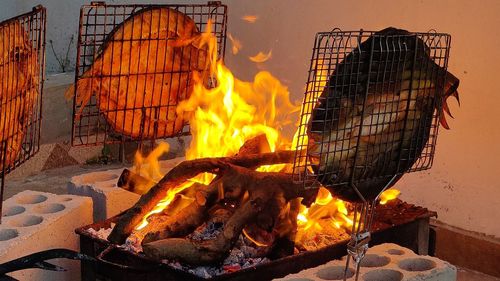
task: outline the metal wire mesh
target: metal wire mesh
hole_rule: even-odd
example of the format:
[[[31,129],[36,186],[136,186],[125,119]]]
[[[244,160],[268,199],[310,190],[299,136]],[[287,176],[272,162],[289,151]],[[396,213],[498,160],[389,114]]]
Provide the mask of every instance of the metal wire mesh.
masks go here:
[[[0,178],[10,172],[38,152],[40,143],[41,107],[44,77],[46,12],[45,8],[37,5],[32,11],[4,21],[0,23],[0,161]]]
[[[226,35],[227,7],[216,0],[205,4],[167,5],[109,5],[103,2],[94,2],[81,8],[75,80],[72,140],[72,145],[94,145],[158,139],[188,134],[190,129],[175,112],[176,105],[189,95],[193,77],[193,67],[202,55],[198,49],[195,53],[186,47],[178,48],[173,42],[181,38],[191,24],[195,26],[189,35],[207,30],[209,22],[217,41],[219,59],[224,56]],[[78,94],[87,91],[91,91],[88,101],[78,102]],[[127,34],[131,29],[135,35]]]
[[[336,29],[330,32],[321,32],[316,35],[301,116],[296,157],[294,167],[294,178],[310,188],[320,183],[334,192],[338,196],[349,201],[357,201],[360,194],[351,190],[353,186],[359,189],[363,197],[374,198],[386,184],[404,173],[428,169],[432,165],[437,135],[451,39],[449,35],[434,32],[385,35],[371,31],[341,31]]]

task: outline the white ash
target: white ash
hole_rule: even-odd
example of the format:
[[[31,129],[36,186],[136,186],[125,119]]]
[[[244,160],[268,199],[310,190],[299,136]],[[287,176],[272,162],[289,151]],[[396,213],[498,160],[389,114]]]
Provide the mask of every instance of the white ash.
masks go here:
[[[222,266],[198,266],[196,267],[183,264],[177,261],[162,260],[162,262],[174,268],[185,271],[203,278],[210,278],[220,275],[229,273],[246,268],[269,262],[268,258],[264,257],[266,253],[264,249],[256,246],[244,236],[241,234],[227,258],[223,261]],[[323,233],[317,233],[313,235],[307,235],[297,246],[303,250],[317,250],[349,238],[349,235],[343,230],[330,230]],[[210,223],[205,227],[199,228],[187,237],[196,241],[201,241],[215,238],[222,230],[221,226],[216,224],[210,225]],[[136,233],[132,233],[127,239],[124,245],[120,246],[129,251],[143,256],[141,243],[143,235]],[[96,230],[91,228],[87,230],[93,236],[106,240],[114,227],[114,225],[110,228],[103,228]]]
[[[186,271],[197,276],[204,278],[210,278],[219,275],[230,273],[242,269],[255,266],[259,264],[266,263],[270,261],[268,258],[255,256],[260,254],[258,249],[248,245],[249,241],[241,234],[238,240],[228,256],[223,262],[221,266],[200,266],[194,267],[182,264],[177,261],[162,260],[162,262],[180,270]]]
[[[92,228],[87,229],[87,232],[93,236],[104,240],[107,240],[108,237],[112,231],[114,227],[114,223],[113,225],[112,223],[110,228],[101,228],[97,230],[96,230]]]
[[[222,230],[224,225],[224,224],[220,222],[209,222],[196,229],[195,231],[186,237],[186,238],[197,241],[201,241],[213,239],[217,237]]]
[[[126,240],[124,245],[122,246],[127,250],[132,252],[139,253],[143,251],[141,243],[142,241],[142,237],[140,237],[137,235],[131,234]]]
[[[261,254],[257,248],[253,247],[252,243],[241,234],[238,240],[228,256],[224,261],[221,266],[199,266],[195,267],[187,265],[184,265],[177,261],[162,260],[162,262],[174,268],[185,271],[203,278],[210,278],[219,275],[225,274],[249,267],[255,266],[259,264],[268,262],[270,259],[263,257],[259,257]],[[141,236],[132,234],[128,237],[125,243],[121,246],[128,251],[137,254],[142,255]],[[222,229],[216,225],[215,225],[204,228],[208,231],[195,232],[189,236],[194,240],[205,240],[214,238]],[[114,227],[114,223],[110,228],[102,228],[97,230],[90,228],[86,230],[93,236],[101,239],[106,240]]]

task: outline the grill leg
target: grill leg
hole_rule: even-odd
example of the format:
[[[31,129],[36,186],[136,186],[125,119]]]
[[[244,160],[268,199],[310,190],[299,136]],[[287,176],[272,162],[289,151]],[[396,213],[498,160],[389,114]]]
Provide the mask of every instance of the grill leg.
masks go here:
[[[420,219],[416,222],[418,223],[417,240],[417,253],[420,255],[428,255],[429,251],[429,236],[430,234],[429,219]]]
[[[81,280],[84,281],[95,281],[98,279],[97,278],[94,266],[95,266],[92,262],[86,261],[81,261]],[[95,244],[91,241],[87,241],[87,238],[81,237],[80,238],[80,252],[89,256],[94,257],[96,256],[94,245]]]

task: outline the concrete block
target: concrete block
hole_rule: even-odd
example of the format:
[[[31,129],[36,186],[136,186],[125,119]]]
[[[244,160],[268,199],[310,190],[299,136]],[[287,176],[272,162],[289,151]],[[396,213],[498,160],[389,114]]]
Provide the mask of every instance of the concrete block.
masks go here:
[[[94,206],[93,214],[94,222],[101,221],[118,214],[134,205],[140,197],[140,195],[121,189],[116,184],[124,168],[110,170],[88,173],[72,177],[67,187],[68,193],[83,196],[87,196],[92,198]],[[179,156],[178,158],[160,161],[160,170],[163,175],[185,159]]]
[[[57,195],[49,193],[30,191],[21,192],[3,202],[2,221],[0,228],[0,264],[31,253],[54,248],[64,248],[79,251],[79,239],[74,230],[79,227],[92,223],[92,202],[89,198],[71,195]],[[62,259],[55,259],[48,261],[68,269],[66,272],[53,272],[36,269],[24,270],[8,274],[13,277],[20,280],[80,280],[80,266],[78,261]]]
[[[453,265],[434,257],[417,255],[412,251],[395,244],[387,243],[370,248],[361,263],[360,271],[358,280],[371,281],[454,281],[457,279],[457,270]],[[339,260],[334,260],[314,268],[307,269],[295,274],[292,274],[276,280],[285,281],[298,281],[343,280],[346,256]],[[347,280],[353,281],[355,278],[354,266],[351,262]]]

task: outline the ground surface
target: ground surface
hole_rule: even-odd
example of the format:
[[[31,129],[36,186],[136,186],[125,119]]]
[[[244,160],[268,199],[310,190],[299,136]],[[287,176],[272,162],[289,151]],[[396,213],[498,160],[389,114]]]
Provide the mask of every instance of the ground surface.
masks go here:
[[[478,272],[462,268],[458,268],[458,276],[457,281],[500,281],[500,278],[495,277]]]

